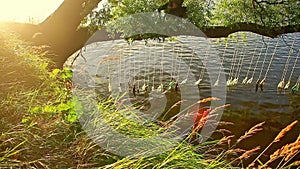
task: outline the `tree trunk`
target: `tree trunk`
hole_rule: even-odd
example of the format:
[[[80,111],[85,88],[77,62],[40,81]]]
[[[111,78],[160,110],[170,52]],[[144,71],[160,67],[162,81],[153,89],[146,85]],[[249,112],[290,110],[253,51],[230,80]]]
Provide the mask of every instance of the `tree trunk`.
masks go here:
[[[39,36],[34,36],[36,37],[32,40],[38,44],[49,44],[51,52],[55,55],[51,58],[56,63],[55,67],[62,68],[64,63],[68,57],[81,48],[89,37],[89,32],[85,29],[78,29],[78,27],[85,16],[89,13],[95,8],[101,0],[64,0],[64,1],[55,12],[48,17],[45,21],[38,25]]]

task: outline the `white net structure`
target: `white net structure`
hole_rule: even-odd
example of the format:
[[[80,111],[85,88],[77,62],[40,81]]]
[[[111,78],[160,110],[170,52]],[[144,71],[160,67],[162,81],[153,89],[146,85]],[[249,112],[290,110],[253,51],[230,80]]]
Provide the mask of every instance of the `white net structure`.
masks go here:
[[[138,40],[129,43],[124,40],[115,40],[91,43],[84,47],[73,64],[73,95],[81,104],[84,110],[78,109],[83,112],[79,120],[85,131],[103,147],[115,153],[119,153],[126,156],[160,147],[169,146],[188,135],[200,122],[199,121],[206,113],[207,121],[201,129],[200,142],[208,138],[215,129],[222,115],[225,103],[231,103],[230,108],[253,110],[258,113],[267,111],[285,111],[289,106],[289,96],[298,94],[300,82],[299,77],[300,73],[298,60],[300,56],[300,34],[295,33],[272,39],[253,34],[238,33],[230,38],[210,39],[204,37],[188,36],[180,36],[168,38],[164,41],[156,39]],[[129,138],[119,133],[102,118],[107,109],[120,113],[125,119],[141,125],[147,125],[153,122],[157,124],[171,124],[167,131],[149,139]],[[105,110],[99,111],[98,105],[102,102],[107,103]],[[125,148],[113,146],[110,145],[126,144]],[[202,101],[209,97],[209,101]],[[148,148],[144,146],[152,144]],[[153,152],[148,155],[156,154]]]
[[[272,97],[280,95],[288,95],[292,93],[296,94],[299,90],[300,74],[298,58],[300,57],[300,34],[295,33],[272,39],[254,34],[237,33],[232,38],[210,39],[206,39],[194,37],[178,37],[172,38],[163,42],[156,39],[144,41],[135,41],[130,44],[123,40],[119,40],[111,42],[97,42],[86,47],[87,51],[82,53],[84,57],[97,56],[85,70],[86,71],[92,70],[93,82],[93,86],[97,94],[100,98],[117,97],[121,97],[148,116],[152,118],[169,119],[180,110],[169,112],[169,109],[175,104],[183,99],[188,100],[186,107],[200,99],[213,96],[211,89],[223,85],[227,86],[227,99],[240,97],[240,100],[255,99],[254,95],[259,95],[261,102],[272,102]],[[77,65],[86,61],[83,59],[79,59]],[[211,59],[212,56],[219,57],[218,61]],[[212,70],[210,76],[208,73],[208,67]],[[220,76],[227,77],[221,82]],[[205,60],[208,60],[209,66]],[[166,116],[166,112],[170,113]]]
[[[200,50],[197,53],[180,39],[162,42],[155,40],[148,40],[146,45],[144,41],[136,41],[129,45],[126,41],[121,40],[113,42],[110,50],[105,52],[99,50],[99,46],[103,47],[106,42],[99,44],[92,44],[85,49],[89,52],[83,52],[83,57],[89,57],[97,53],[98,56],[91,63],[90,67],[85,67],[79,70],[85,72],[89,71],[93,82],[92,86],[100,99],[107,99],[110,97],[118,98],[125,100],[122,104],[132,106],[139,111],[142,111],[145,117],[149,116],[150,120],[154,119],[167,120],[186,108],[203,98],[212,96],[211,87],[211,80],[208,75],[206,65],[203,60],[209,58],[210,55],[218,56],[216,51],[211,48],[211,44],[206,40],[202,38],[203,43],[199,43],[197,50]],[[213,72],[213,81],[220,79],[220,69]],[[177,107],[170,111],[171,107],[182,100],[186,100]],[[220,63],[213,61],[214,67],[218,67]],[[205,92],[200,92],[201,86],[205,88]]]

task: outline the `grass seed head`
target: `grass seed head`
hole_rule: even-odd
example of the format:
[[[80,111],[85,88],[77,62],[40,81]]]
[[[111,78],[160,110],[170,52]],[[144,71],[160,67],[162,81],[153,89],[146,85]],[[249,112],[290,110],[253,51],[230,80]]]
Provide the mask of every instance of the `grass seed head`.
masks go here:
[[[283,138],[285,134],[293,128],[298,122],[297,120],[295,121],[280,131],[280,132],[276,137],[273,142],[278,142]]]

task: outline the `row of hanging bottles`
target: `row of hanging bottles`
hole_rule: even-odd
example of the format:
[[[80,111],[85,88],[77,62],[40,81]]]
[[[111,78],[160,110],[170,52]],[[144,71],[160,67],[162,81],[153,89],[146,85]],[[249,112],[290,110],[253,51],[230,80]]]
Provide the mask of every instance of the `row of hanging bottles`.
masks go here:
[[[278,52],[284,48],[288,52],[285,61],[281,76],[278,82],[277,89],[278,92],[286,91],[290,90],[295,93],[299,90],[300,84],[300,75],[296,82],[292,82],[292,79],[295,79],[295,69],[297,69],[298,60],[300,53],[300,49],[294,46],[296,45],[300,39],[295,36],[288,43],[282,38],[275,38],[277,39],[266,38],[256,35],[256,41],[252,44],[247,42],[247,40],[238,41],[229,39],[224,40],[224,44],[221,45],[222,51],[220,52],[221,60],[220,65],[224,65],[225,61],[229,62],[226,85],[229,88],[240,85],[255,87],[255,92],[264,91],[264,85],[270,81],[268,81],[270,69],[274,59],[279,56]],[[135,78],[133,83],[126,85],[130,88],[134,95],[141,93],[157,91],[163,93],[172,90],[178,91],[181,85],[188,83],[188,78],[191,72],[191,67],[194,57],[193,53],[188,62],[189,66],[184,75],[179,72],[181,65],[184,45],[180,42],[156,42],[154,41],[149,44],[152,45],[146,52],[139,54],[146,55],[142,64],[138,64],[133,61],[134,72],[128,72],[134,74],[145,67],[148,72],[154,71],[154,74],[160,74],[160,80],[149,76],[140,80]],[[170,63],[172,68],[171,78],[169,78],[169,83],[162,79],[166,64],[164,59],[167,50],[171,50],[173,63]],[[152,69],[146,64],[150,64],[153,55],[157,55],[159,53],[153,51],[157,49],[160,53],[161,61],[160,70]],[[194,84],[196,86],[201,84],[205,75],[205,64],[201,69]],[[118,65],[120,70],[125,66],[122,61],[125,57],[123,52],[119,52],[120,57]],[[219,79],[223,69],[220,66],[217,78],[213,85],[218,86],[220,82]],[[111,78],[109,75],[108,80],[108,89],[110,93],[112,91]],[[141,43],[136,52],[138,52],[145,49],[147,45],[142,46]],[[130,44],[127,49],[130,56],[133,52],[133,48]],[[118,89],[121,94],[124,90],[120,81]],[[206,49],[204,57],[209,57],[210,51]],[[210,40],[211,45],[215,45],[218,43],[213,40]],[[108,63],[108,74],[110,75],[110,66]],[[119,77],[123,73],[119,72]],[[231,52],[228,51],[231,46]],[[126,80],[125,73],[124,74],[124,79]],[[248,62],[247,57],[250,61],[250,63]],[[244,77],[241,76],[245,73]],[[169,45],[167,49],[165,48]]]
[[[298,60],[300,53],[300,49],[295,47],[295,43],[297,43],[297,35],[293,39],[292,43],[288,43],[283,39],[280,45],[280,37],[274,40],[270,39],[265,40],[265,39],[261,37],[259,38],[263,40],[262,44],[256,42],[254,50],[252,54],[249,66],[250,67],[244,68],[247,69],[245,77],[241,80],[243,66],[245,62],[245,56],[252,52],[247,52],[247,49],[249,49],[248,43],[244,41],[240,42],[236,41],[232,44],[225,40],[224,41],[223,51],[221,55],[221,64],[222,66],[225,59],[226,52],[230,44],[233,45],[234,52],[232,57],[227,79],[226,86],[230,88],[236,86],[240,83],[246,86],[255,86],[255,91],[264,91],[264,86],[267,82],[269,71],[274,59],[277,56],[276,53],[281,44],[281,48],[289,48],[288,52],[280,80],[278,83],[277,88],[278,93],[289,90],[289,89],[294,93],[299,90],[300,82],[300,75],[294,85],[292,85],[292,79],[294,75],[295,70],[297,67]],[[219,77],[218,77],[214,85],[219,85]],[[292,57],[294,54],[295,58],[292,64]],[[289,78],[286,78],[289,70],[290,70]],[[258,74],[257,80],[255,74],[259,73]],[[267,55],[271,53],[273,54],[271,56]],[[218,76],[220,76],[221,72],[220,70]],[[261,63],[260,68],[259,65],[260,61]],[[218,43],[217,41],[212,43]],[[260,53],[257,55],[258,51]]]
[[[182,48],[181,43],[177,44],[172,42],[160,42],[155,40],[151,40],[144,44],[143,46],[142,42],[137,42],[134,44],[131,43],[126,49],[118,49],[119,61],[118,66],[120,71],[130,64],[132,68],[126,74],[133,75],[140,74],[140,76],[131,77],[130,76],[131,80],[128,79],[125,74],[118,70],[118,76],[120,77],[124,76],[123,79],[125,80],[120,80],[118,88],[119,93],[125,92],[122,86],[122,82],[128,80],[127,87],[134,97],[141,96],[146,96],[151,92],[155,92],[164,94],[169,91],[177,92],[180,90],[178,85],[183,85],[187,82],[187,78],[179,82],[175,77],[179,78],[180,63],[175,62],[175,60],[182,60],[181,54]],[[166,67],[170,64],[172,68],[168,84],[165,84],[167,79],[164,79],[164,74]],[[167,50],[171,50],[172,56],[171,63],[166,63],[166,57]],[[108,70],[109,77],[108,78],[108,88],[110,93],[112,92],[110,70]],[[160,62],[158,65],[153,65],[153,58],[155,54]],[[136,57],[140,57],[137,59],[127,60],[131,63],[123,63],[122,60],[131,57]],[[109,63],[107,68],[110,69]],[[160,67],[155,69],[155,66]],[[169,48],[166,49],[167,44]],[[142,75],[147,74],[149,75]]]

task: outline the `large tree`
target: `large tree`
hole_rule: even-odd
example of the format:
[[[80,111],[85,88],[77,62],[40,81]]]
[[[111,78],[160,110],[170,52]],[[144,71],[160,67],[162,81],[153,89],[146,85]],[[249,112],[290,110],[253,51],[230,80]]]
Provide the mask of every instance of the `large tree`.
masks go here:
[[[60,7],[42,23],[36,26],[28,25],[20,27],[20,25],[14,26],[15,31],[19,28],[19,32],[26,38],[38,44],[48,44],[51,50],[54,54],[53,59],[57,67],[62,67],[63,64],[70,55],[82,47],[91,34],[97,30],[102,29],[103,36],[103,40],[109,39],[106,32],[103,27],[108,26],[112,23],[116,26],[115,20],[121,17],[140,12],[164,12],[181,17],[185,17],[194,24],[208,36],[212,38],[225,37],[232,33],[240,31],[248,31],[271,37],[275,37],[282,34],[296,32],[300,31],[300,0],[184,0],[109,0],[104,7],[95,9],[101,0],[64,0]],[[85,27],[79,27],[82,22]]]
[[[41,23],[37,25],[17,23],[8,23],[6,27],[11,30],[13,30],[20,34],[22,38],[26,40],[31,41],[38,45],[47,45],[50,47],[46,49],[51,53],[50,57],[55,63],[54,67],[62,68],[64,63],[70,55],[71,55],[83,46],[88,38],[90,37],[90,32],[84,28],[79,30],[79,26],[82,20],[98,6],[98,3],[102,0],[64,0],[62,4],[49,16]]]
[[[300,0],[169,0],[165,5],[166,0],[122,0],[120,1],[110,0],[106,10],[93,11],[91,18],[90,26],[94,29],[97,24],[100,28],[103,26],[117,18],[140,12],[152,12],[163,7],[167,13],[173,14],[181,17],[185,16],[209,37],[216,38],[221,37],[225,37],[232,33],[239,31],[248,31],[271,37],[275,37],[282,34],[294,32],[298,32],[300,29]],[[102,13],[105,11],[109,11],[110,12]],[[103,22],[104,19],[108,22]]]

